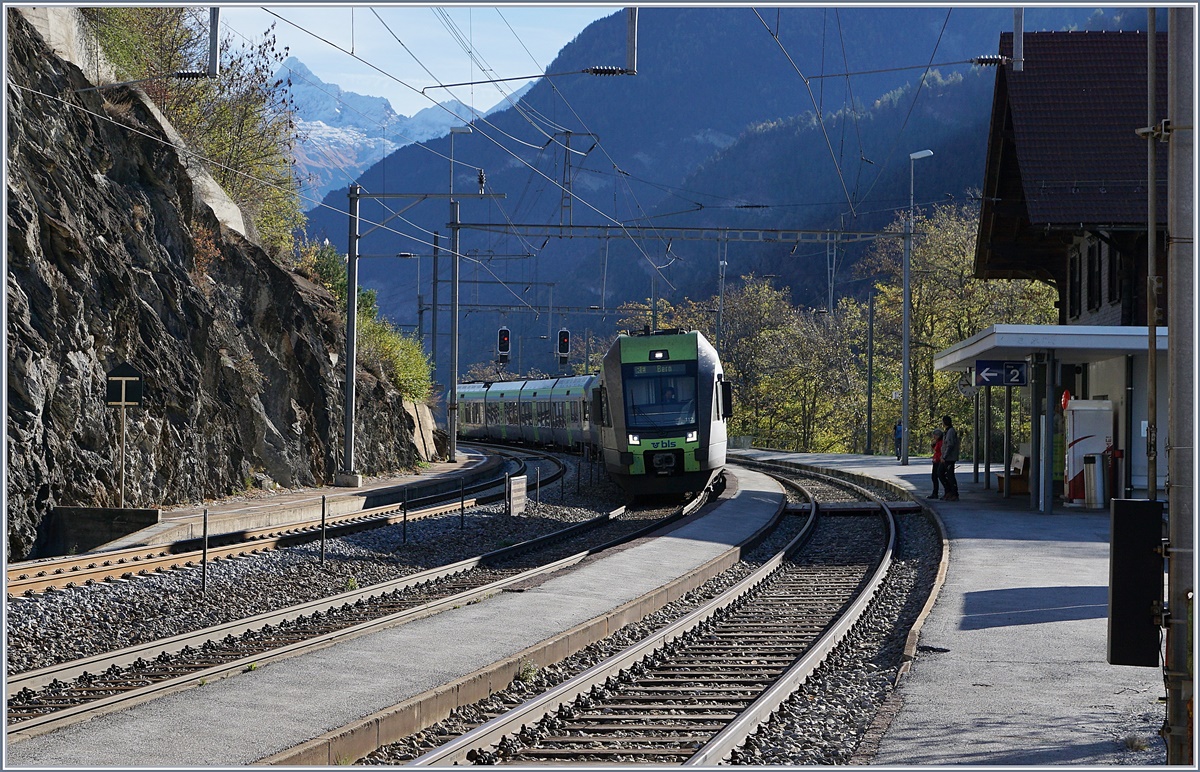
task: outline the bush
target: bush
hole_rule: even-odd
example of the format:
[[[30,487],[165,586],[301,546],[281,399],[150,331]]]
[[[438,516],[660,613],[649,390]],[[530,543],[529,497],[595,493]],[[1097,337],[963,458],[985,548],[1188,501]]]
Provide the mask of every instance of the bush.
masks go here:
[[[366,363],[377,363],[388,378],[406,399],[419,402],[428,398],[430,390],[430,366],[419,341],[404,334],[383,318],[360,313],[358,320],[357,340],[359,361]]]

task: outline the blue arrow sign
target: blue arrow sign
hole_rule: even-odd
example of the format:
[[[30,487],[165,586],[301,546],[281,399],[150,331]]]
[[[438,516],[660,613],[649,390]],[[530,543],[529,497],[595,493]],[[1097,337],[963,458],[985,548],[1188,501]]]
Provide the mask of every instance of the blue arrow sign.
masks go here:
[[[975,360],[975,386],[1024,386],[1028,384],[1027,362],[1021,361],[982,360]]]

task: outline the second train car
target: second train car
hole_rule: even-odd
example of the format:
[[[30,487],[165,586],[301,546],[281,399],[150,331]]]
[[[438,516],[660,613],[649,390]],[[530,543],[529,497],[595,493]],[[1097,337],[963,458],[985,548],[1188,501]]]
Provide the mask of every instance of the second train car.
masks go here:
[[[459,406],[458,431],[463,439],[486,439],[573,448],[589,447],[599,454],[612,478],[631,496],[696,493],[709,485],[725,466],[727,442],[726,423],[732,413],[732,396],[714,347],[697,331],[668,330],[636,335],[620,335],[604,358],[600,375],[552,379],[459,384],[456,391]]]

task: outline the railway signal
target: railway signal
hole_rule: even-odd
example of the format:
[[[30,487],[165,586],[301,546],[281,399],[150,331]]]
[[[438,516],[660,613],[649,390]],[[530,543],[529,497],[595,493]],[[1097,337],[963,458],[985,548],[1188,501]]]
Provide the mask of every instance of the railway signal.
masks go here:
[[[570,353],[570,333],[568,329],[562,327],[558,334],[557,352],[559,357],[559,364],[566,364]]]
[[[504,363],[508,362],[511,349],[510,330],[506,327],[502,327],[498,329],[497,342],[497,352],[500,362]]]

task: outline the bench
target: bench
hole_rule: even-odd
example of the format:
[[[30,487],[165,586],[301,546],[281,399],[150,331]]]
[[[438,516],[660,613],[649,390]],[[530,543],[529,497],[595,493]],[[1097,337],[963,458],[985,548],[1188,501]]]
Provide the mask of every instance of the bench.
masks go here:
[[[1014,454],[1010,466],[1011,473],[1010,488],[1010,493],[1014,494],[1021,493],[1029,493],[1029,459],[1021,454]],[[997,492],[1004,493],[1005,472],[996,472]]]

